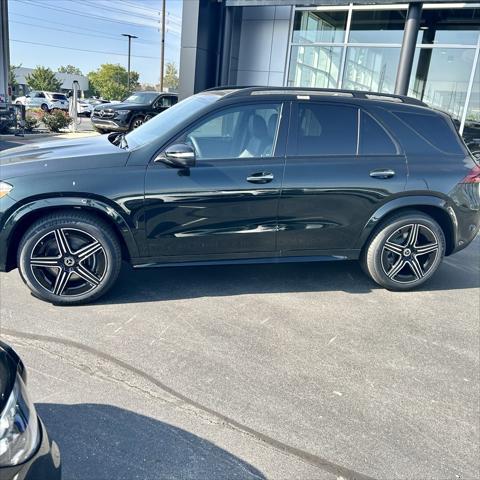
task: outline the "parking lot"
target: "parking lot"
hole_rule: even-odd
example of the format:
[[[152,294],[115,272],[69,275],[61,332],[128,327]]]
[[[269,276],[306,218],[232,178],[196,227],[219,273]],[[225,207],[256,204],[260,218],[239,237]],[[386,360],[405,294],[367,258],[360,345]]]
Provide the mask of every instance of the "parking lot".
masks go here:
[[[445,260],[435,278],[417,292],[393,293],[376,287],[354,262],[341,263],[175,268],[134,271],[126,267],[114,289],[96,304],[62,309],[33,299],[16,271],[0,276],[2,338],[16,347],[28,366],[30,390],[49,431],[62,450],[65,480],[200,479],[335,479],[339,478],[414,479],[480,479],[479,454],[480,242],[478,238],[467,250]]]

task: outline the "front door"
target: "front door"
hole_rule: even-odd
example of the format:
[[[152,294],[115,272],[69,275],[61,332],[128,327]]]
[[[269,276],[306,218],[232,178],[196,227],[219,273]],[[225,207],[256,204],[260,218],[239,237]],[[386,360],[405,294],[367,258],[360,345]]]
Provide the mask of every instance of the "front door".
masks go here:
[[[278,247],[284,255],[335,254],[342,255],[342,251],[353,249],[365,224],[376,209],[392,196],[404,190],[407,177],[406,159],[393,137],[370,113],[357,106],[340,102],[336,103],[306,101],[295,104],[292,113],[293,123],[288,143],[286,168],[282,194],[279,207],[279,224]]]
[[[253,256],[267,256],[275,251],[278,205],[282,182],[285,158],[285,123],[288,119],[285,106],[278,102],[235,105],[224,108],[213,113],[191,126],[171,143],[188,143],[194,148],[196,155],[196,165],[188,169],[173,168],[162,163],[151,163],[147,169],[145,191],[145,215],[146,235],[150,256],[157,259],[186,261],[207,258],[239,258]]]

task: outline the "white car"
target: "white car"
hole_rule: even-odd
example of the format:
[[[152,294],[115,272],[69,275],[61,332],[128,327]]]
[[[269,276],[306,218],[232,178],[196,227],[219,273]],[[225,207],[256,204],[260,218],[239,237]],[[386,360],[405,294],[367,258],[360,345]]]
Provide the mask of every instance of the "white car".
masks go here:
[[[40,108],[45,111],[50,111],[54,109],[59,109],[68,111],[69,105],[67,97],[61,93],[42,91],[31,91],[26,95],[15,99],[15,103],[25,105],[27,109],[32,108]]]
[[[95,106],[91,104],[84,100],[79,99],[77,103],[77,112],[79,116],[81,115],[90,116],[93,111],[94,107]]]

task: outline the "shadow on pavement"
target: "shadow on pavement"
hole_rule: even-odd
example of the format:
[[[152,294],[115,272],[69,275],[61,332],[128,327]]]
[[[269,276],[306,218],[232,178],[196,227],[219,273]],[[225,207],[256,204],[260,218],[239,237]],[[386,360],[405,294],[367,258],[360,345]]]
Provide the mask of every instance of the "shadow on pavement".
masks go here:
[[[111,304],[184,299],[200,297],[211,297],[250,294],[340,291],[356,294],[365,294],[380,288],[363,273],[358,262],[350,261],[340,262],[319,262],[305,263],[214,266],[153,268],[149,269],[133,269],[125,265],[115,286],[96,304]],[[435,291],[480,288],[480,274],[478,270],[480,243],[478,238],[468,249],[445,259],[438,272],[424,285],[417,291]]]
[[[65,405],[61,404],[37,404],[37,409],[48,430],[50,437],[58,443],[61,452],[63,477],[67,480],[134,480],[186,479],[205,480],[265,479],[264,475],[252,466],[217,446],[184,430],[139,414],[109,405],[88,404]]]

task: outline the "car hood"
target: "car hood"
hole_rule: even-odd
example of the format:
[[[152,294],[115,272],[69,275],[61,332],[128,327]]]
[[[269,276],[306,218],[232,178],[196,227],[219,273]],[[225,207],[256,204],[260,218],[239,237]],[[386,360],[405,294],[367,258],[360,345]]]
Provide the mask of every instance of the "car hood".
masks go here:
[[[108,140],[108,136],[97,136],[78,139],[68,139],[43,142],[17,147],[0,152],[0,176],[2,181],[13,177],[71,170],[79,170],[108,167],[125,164],[130,153],[114,145]]]

